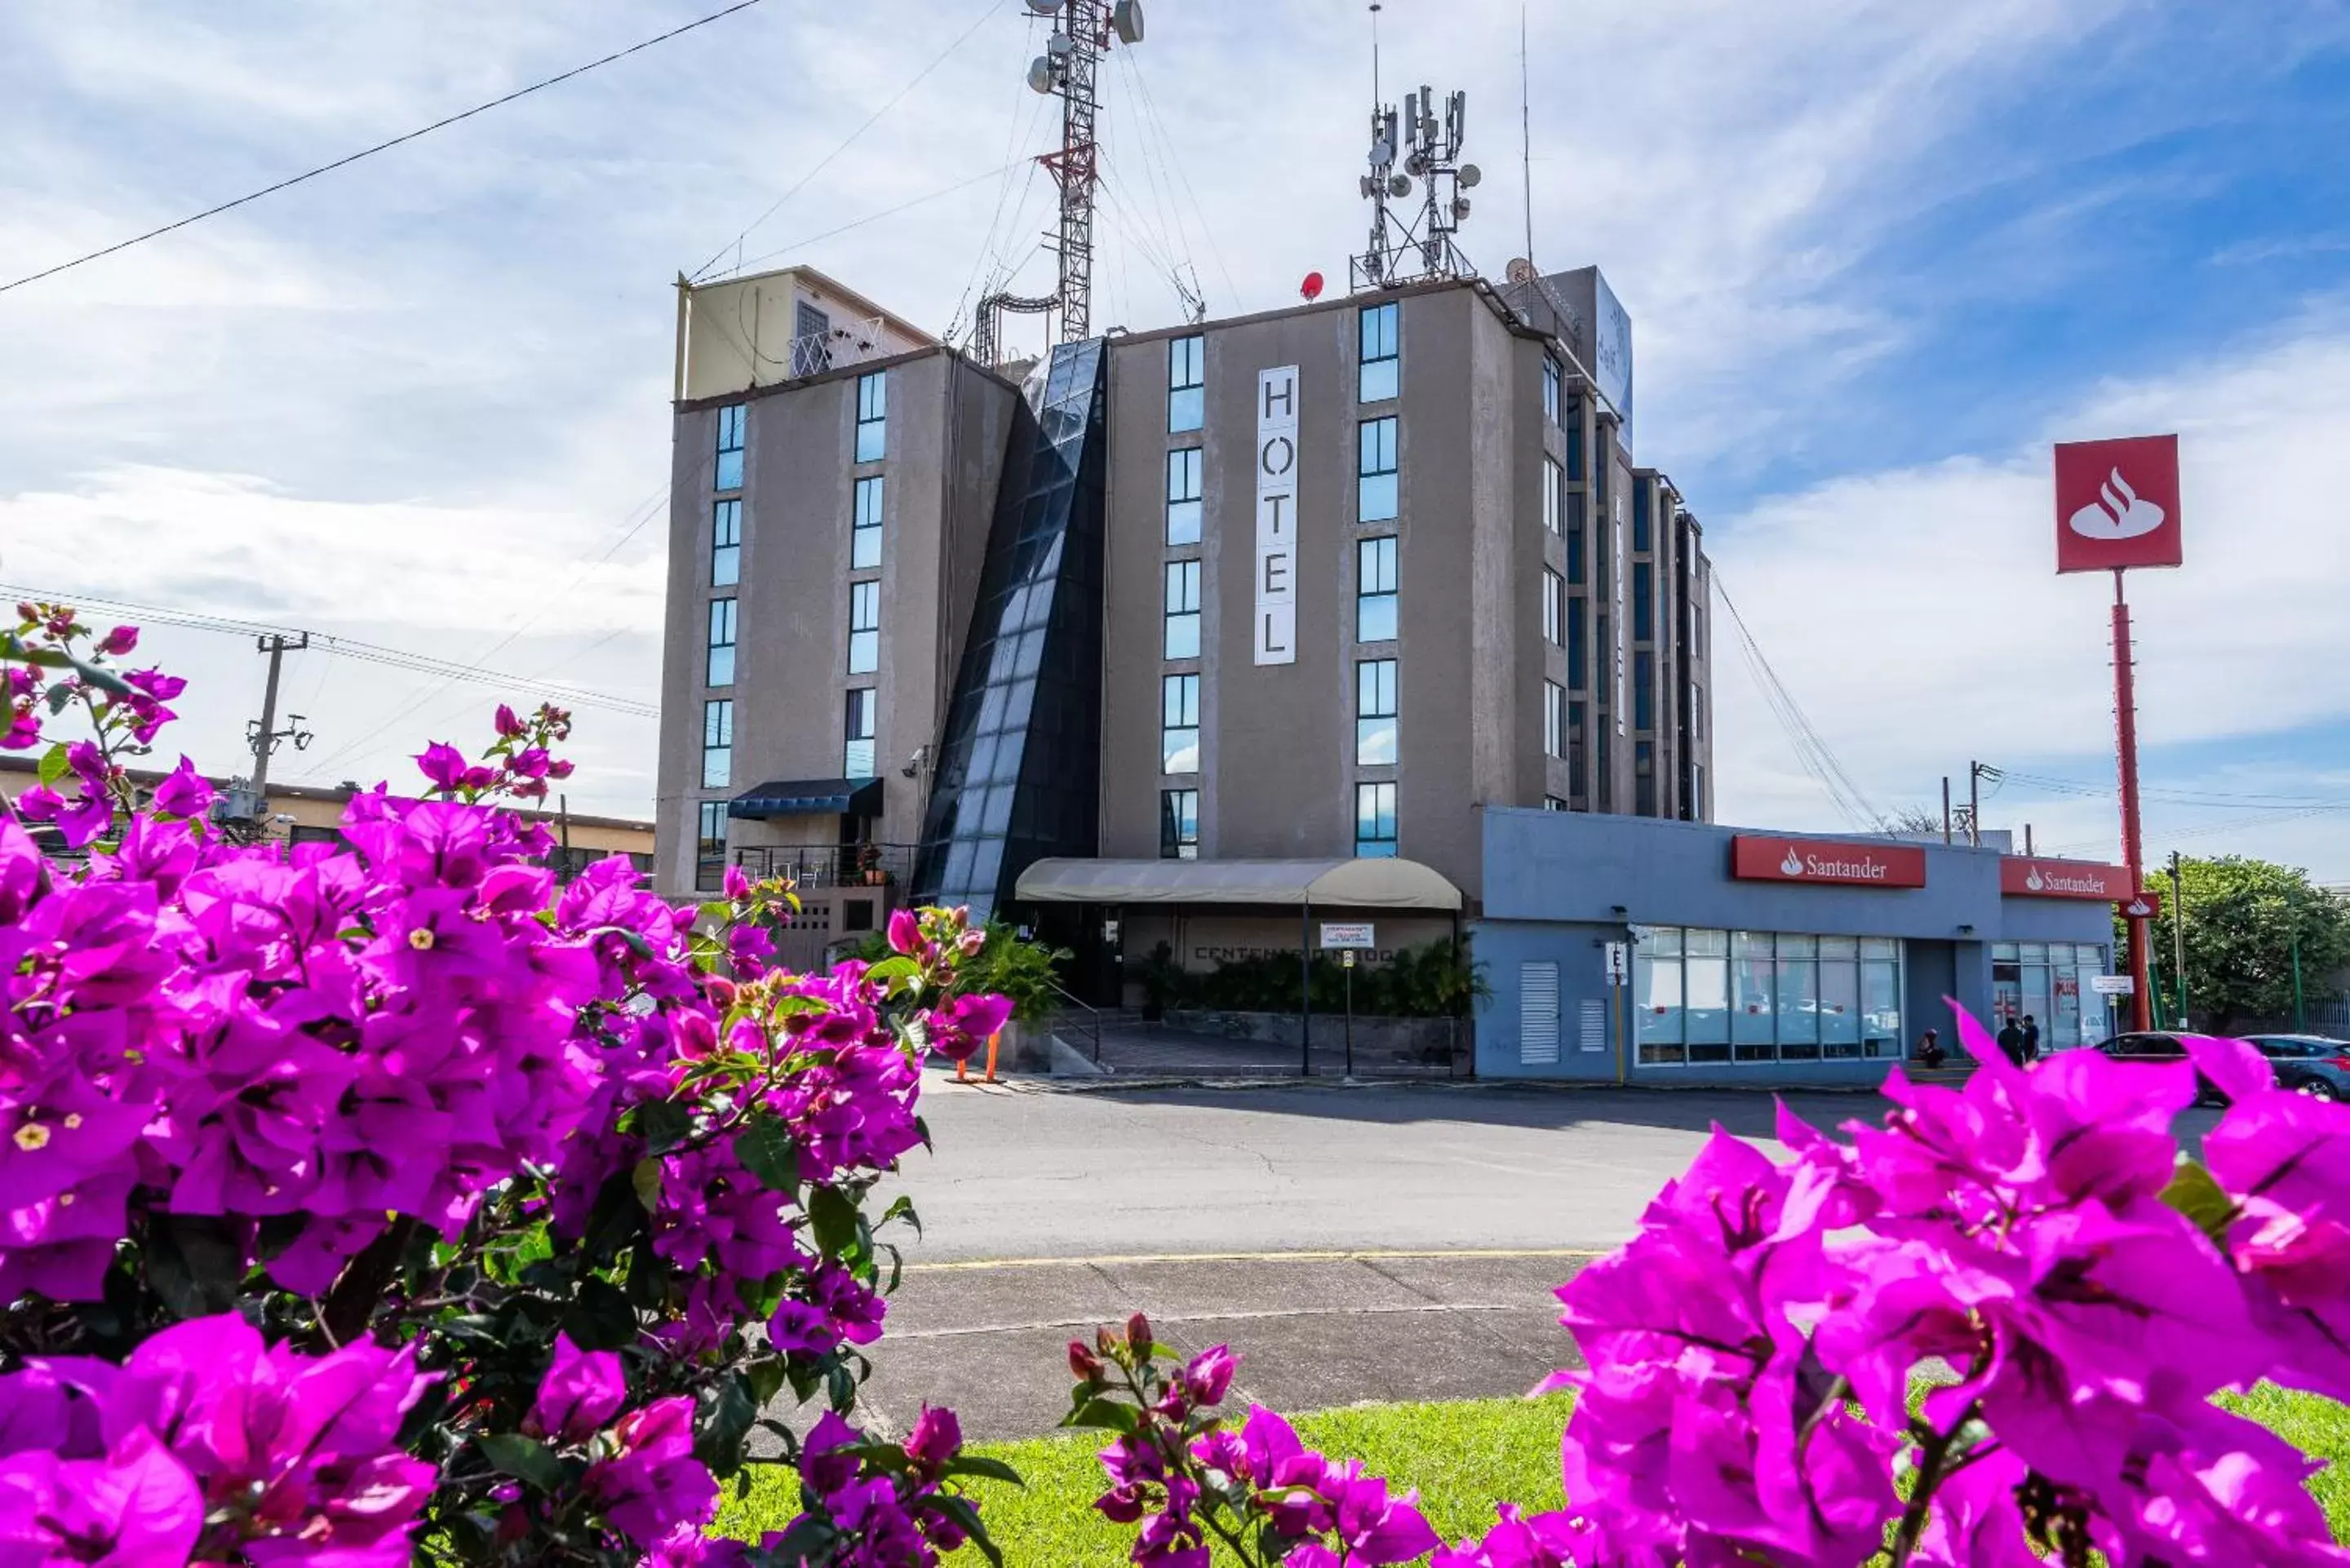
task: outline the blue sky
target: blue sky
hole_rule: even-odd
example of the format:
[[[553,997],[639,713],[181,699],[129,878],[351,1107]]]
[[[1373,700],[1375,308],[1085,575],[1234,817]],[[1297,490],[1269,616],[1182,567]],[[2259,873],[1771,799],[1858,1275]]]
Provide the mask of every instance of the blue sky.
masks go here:
[[[1670,470],[1704,519],[1721,575],[1771,664],[1877,806],[1925,805],[1970,757],[2098,788],[2112,774],[2102,587],[2049,575],[2047,442],[2176,427],[2185,438],[2189,568],[2140,578],[2149,851],[2245,849],[2350,880],[2350,811],[2294,817],[2200,797],[2266,794],[2350,802],[2350,546],[2338,522],[2350,478],[2350,12],[2319,0],[2248,5],[1915,0],[1554,0],[1531,5],[1535,255],[1547,268],[1598,261],[1637,321],[1642,458]],[[597,688],[619,706],[583,711],[575,807],[646,811],[657,680],[671,301],[667,281],[743,235],[743,255],[812,262],[937,331],[994,265],[1042,278],[1043,183],[1015,164],[1047,134],[1018,76],[1035,42],[1016,0],[770,1],[658,50],[192,229],[0,299],[0,579],[293,624]],[[99,0],[0,12],[0,281],[321,161],[702,14],[701,0],[587,0],[556,9],[272,0],[208,9]],[[1174,317],[1163,261],[1187,257],[1217,315],[1280,304],[1308,269],[1339,276],[1364,220],[1353,188],[1369,78],[1365,13],[1353,0],[1164,0],[1143,47],[1109,74],[1109,172],[1097,317],[1142,327]],[[1520,250],[1516,5],[1390,0],[1382,16],[1388,78],[1471,91],[1471,153],[1489,172],[1464,240],[1491,272]],[[474,731],[496,692],[312,652],[287,671],[320,742],[281,774],[380,777],[425,738]],[[1759,699],[1726,622],[1718,646],[1717,776],[1724,818],[1792,827],[1846,827]],[[181,743],[226,767],[260,683],[249,643],[165,628],[153,646],[196,679]],[[2011,785],[1986,815],[2087,855],[2114,852],[2112,802]],[[936,67],[818,173],[810,170],[935,58]]]

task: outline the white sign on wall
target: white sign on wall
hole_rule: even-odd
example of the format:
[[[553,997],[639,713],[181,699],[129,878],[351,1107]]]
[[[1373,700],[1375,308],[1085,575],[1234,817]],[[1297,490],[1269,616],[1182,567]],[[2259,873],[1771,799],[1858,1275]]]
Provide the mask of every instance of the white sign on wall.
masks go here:
[[[1375,927],[1372,923],[1326,923],[1321,924],[1321,946],[1326,950],[1376,950]]]
[[[2093,994],[2108,997],[2133,996],[2135,989],[2134,976],[2121,974],[2090,976],[2090,984]]]
[[[1253,662],[1259,666],[1288,664],[1295,661],[1298,387],[1295,365],[1260,370],[1258,429],[1255,453],[1255,545],[1253,597]]]

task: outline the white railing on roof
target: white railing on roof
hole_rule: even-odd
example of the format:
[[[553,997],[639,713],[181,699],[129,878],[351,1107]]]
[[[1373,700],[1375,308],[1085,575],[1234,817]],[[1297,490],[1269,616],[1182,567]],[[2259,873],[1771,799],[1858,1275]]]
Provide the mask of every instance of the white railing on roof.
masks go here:
[[[885,318],[878,316],[868,319],[829,326],[825,331],[802,335],[789,340],[784,361],[790,378],[813,376],[889,355],[900,347],[888,333]]]

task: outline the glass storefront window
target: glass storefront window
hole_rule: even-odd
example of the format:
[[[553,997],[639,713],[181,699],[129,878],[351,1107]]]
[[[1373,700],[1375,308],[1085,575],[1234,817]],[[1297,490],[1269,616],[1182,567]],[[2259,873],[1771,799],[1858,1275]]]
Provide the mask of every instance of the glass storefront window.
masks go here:
[[[1634,982],[1637,1059],[1642,1065],[1898,1059],[1905,1050],[1900,943],[1892,939],[1650,927],[1637,932]]]
[[[1771,933],[1740,932],[1733,937],[1733,1012],[1731,1028],[1735,1060],[1766,1062],[1775,1059],[1775,982]]]

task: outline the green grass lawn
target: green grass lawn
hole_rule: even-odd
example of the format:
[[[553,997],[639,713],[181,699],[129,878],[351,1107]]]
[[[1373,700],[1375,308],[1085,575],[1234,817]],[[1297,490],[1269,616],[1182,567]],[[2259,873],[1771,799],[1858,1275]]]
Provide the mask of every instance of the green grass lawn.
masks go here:
[[[1479,1533],[1493,1521],[1493,1502],[1506,1500],[1536,1511],[1562,1505],[1557,1442],[1570,1406],[1566,1396],[1534,1400],[1507,1399],[1361,1407],[1302,1416],[1295,1423],[1305,1445],[1334,1456],[1358,1457],[1399,1489],[1417,1487],[1430,1523],[1447,1542]],[[1095,1453],[1107,1435],[1088,1434],[974,1446],[974,1451],[1005,1459],[1025,1479],[1025,1488],[978,1481],[983,1513],[1010,1568],[1108,1568],[1126,1562],[1132,1532],[1102,1521],[1089,1505],[1102,1485]],[[2350,1407],[2264,1387],[2236,1406],[2332,1467],[2312,1482],[2337,1538],[2350,1542]],[[747,1497],[728,1496],[715,1528],[721,1534],[754,1539],[762,1530],[780,1529],[797,1511],[797,1478],[777,1466],[754,1467]],[[954,1561],[977,1563],[978,1553],[966,1551]]]

